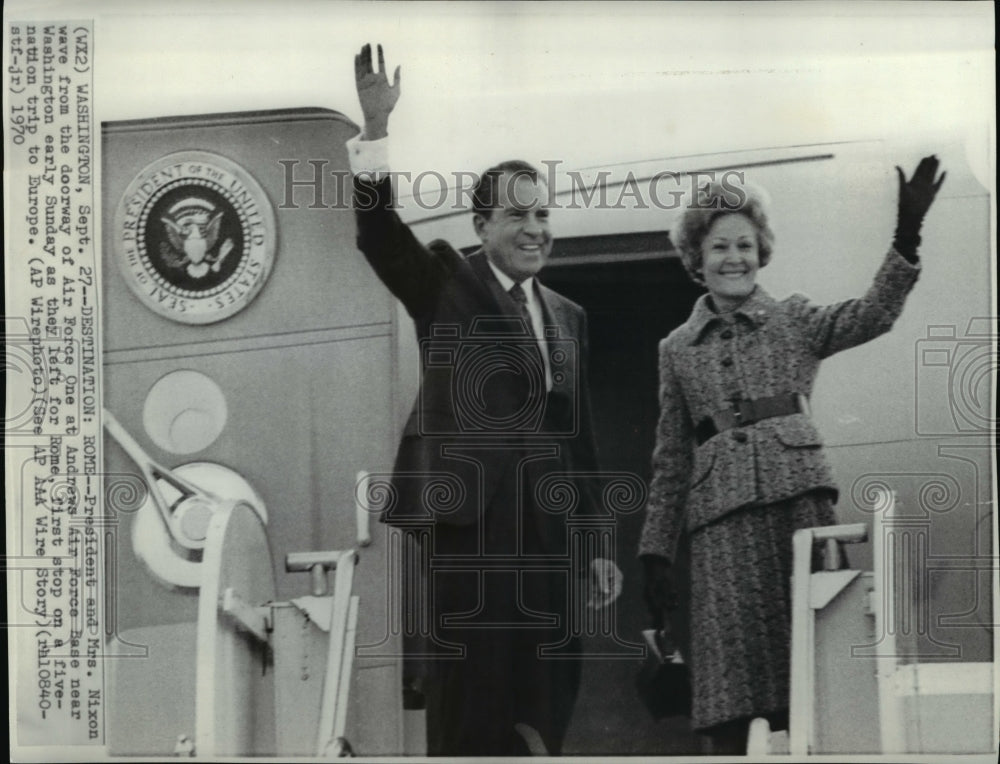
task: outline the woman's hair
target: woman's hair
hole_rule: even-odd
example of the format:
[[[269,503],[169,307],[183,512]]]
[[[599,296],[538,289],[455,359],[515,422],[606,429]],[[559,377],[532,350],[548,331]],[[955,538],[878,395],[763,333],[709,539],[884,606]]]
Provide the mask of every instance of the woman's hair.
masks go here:
[[[714,181],[698,190],[695,200],[684,212],[674,238],[675,243],[680,251],[682,262],[692,279],[703,284],[701,273],[703,266],[702,243],[714,222],[720,217],[731,214],[741,214],[751,221],[757,230],[758,248],[760,267],[767,265],[771,257],[774,241],[774,235],[768,221],[766,193],[760,188],[747,184],[731,185]]]

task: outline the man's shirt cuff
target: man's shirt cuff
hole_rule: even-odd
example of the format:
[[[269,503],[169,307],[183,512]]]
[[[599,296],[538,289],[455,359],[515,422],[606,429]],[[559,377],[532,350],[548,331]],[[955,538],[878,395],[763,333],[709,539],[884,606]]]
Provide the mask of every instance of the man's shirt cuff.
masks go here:
[[[356,177],[362,177],[377,181],[387,176],[390,171],[388,159],[388,137],[373,141],[362,140],[360,134],[346,142],[351,170]]]

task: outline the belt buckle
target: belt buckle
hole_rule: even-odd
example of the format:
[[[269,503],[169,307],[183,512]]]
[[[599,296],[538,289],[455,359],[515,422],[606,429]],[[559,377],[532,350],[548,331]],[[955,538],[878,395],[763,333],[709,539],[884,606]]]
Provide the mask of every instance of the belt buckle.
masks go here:
[[[744,404],[749,403],[746,399],[738,399],[731,401],[731,409],[735,424],[735,426],[741,426],[745,423],[744,419],[748,418],[748,413],[744,409]]]
[[[796,396],[799,407],[800,414],[801,413],[811,417],[811,414],[808,397],[801,393]]]

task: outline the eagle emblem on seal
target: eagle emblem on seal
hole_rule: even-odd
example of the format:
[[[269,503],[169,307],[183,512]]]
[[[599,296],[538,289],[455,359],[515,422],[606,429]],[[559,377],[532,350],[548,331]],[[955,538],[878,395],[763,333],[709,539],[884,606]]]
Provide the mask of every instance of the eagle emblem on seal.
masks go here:
[[[201,279],[211,271],[217,273],[234,246],[232,239],[226,238],[216,250],[225,210],[218,210],[210,201],[197,197],[189,197],[176,203],[160,218],[166,233],[166,240],[160,241],[160,255],[167,267],[177,269],[184,268],[191,278]]]

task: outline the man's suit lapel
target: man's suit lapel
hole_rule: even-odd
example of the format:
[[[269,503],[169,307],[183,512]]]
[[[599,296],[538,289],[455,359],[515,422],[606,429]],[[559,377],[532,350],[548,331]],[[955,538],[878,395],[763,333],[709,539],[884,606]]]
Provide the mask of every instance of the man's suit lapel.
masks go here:
[[[557,337],[547,336],[548,351],[551,358],[555,348],[553,344],[563,344],[564,348],[568,342],[578,342],[585,338],[577,337],[577,328],[567,301],[555,292],[542,284],[535,279],[545,316],[546,335],[550,335],[550,327],[555,327],[558,331]],[[573,396],[576,380],[565,374],[556,374],[553,369],[553,392]],[[578,364],[580,360],[579,348],[575,354]]]
[[[545,326],[558,326],[560,339],[575,338],[575,326],[566,301],[553,291],[536,280],[545,318]]]
[[[486,288],[496,309],[495,315],[505,315],[517,318],[521,315],[513,300],[500,283],[491,269],[485,253],[480,250],[470,254],[467,258],[468,263],[480,281]]]

